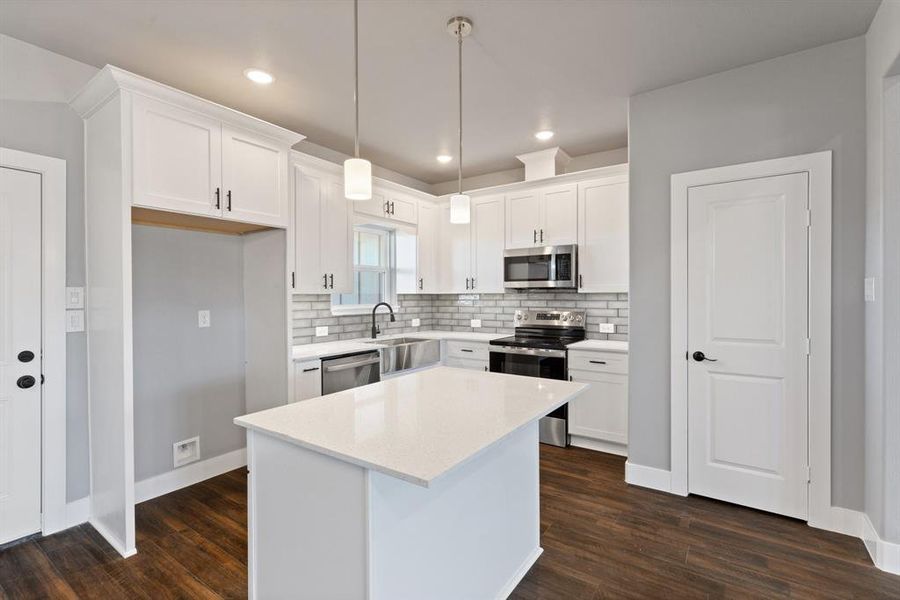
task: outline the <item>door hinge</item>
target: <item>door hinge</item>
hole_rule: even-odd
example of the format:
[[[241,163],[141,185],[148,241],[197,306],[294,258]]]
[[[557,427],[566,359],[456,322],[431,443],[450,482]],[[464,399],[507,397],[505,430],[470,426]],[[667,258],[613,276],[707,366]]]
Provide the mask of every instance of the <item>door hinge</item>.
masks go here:
[[[811,227],[811,211],[808,209],[806,209],[806,224],[807,228]]]
[[[807,356],[809,356],[811,347],[810,340],[811,339],[807,338],[805,340],[805,351]]]
[[[807,483],[811,483],[811,470],[808,464],[805,468],[806,478]]]

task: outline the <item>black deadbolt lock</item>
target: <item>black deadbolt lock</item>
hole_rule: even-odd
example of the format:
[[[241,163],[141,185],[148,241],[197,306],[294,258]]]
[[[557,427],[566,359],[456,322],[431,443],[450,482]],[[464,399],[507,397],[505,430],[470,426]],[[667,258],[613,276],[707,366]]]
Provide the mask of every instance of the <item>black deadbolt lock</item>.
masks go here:
[[[17,357],[20,362],[26,363],[32,361],[34,358],[34,353],[28,350],[24,350],[19,353]]]
[[[17,382],[17,386],[22,389],[30,388],[35,385],[36,381],[34,377],[29,375],[25,375],[27,376],[22,376],[18,378]]]

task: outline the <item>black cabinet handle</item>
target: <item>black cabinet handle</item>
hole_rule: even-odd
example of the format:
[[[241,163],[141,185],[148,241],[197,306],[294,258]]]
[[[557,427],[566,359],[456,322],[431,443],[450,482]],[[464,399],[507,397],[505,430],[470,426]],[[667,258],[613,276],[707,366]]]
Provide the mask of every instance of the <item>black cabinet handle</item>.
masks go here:
[[[391,215],[394,215],[395,213],[395,202],[393,201],[392,200],[390,204],[391,206]]]
[[[386,214],[390,214],[390,203],[389,201],[385,201],[384,206],[384,211]]]
[[[540,229],[540,242],[543,243],[544,233],[543,234],[543,229]]]
[[[460,350],[461,352],[472,353],[475,351],[471,349],[469,349],[461,348]]]
[[[215,208],[220,210],[221,206],[221,192],[219,187],[217,187],[215,191],[215,195],[216,201]]]
[[[713,362],[717,362],[717,359],[707,358],[702,351],[695,351],[692,355],[693,359],[698,362],[706,361]]]
[[[537,231],[535,228],[533,231],[533,243],[537,244]]]
[[[334,281],[334,277],[333,273],[329,275],[330,282],[330,286],[329,286],[332,290],[334,287],[333,283]]]
[[[327,289],[328,289],[328,275],[326,274],[323,275],[323,280],[324,288]]]
[[[231,190],[228,190],[226,195],[227,199],[227,209],[228,211],[232,211],[232,201],[231,203],[232,198],[232,194]]]
[[[581,274],[579,274],[579,287],[582,288],[583,288],[583,275]]]
[[[36,379],[33,376],[27,375],[18,378],[16,383],[19,388],[23,389],[27,389],[32,387],[36,383]]]
[[[603,365],[607,364],[606,361],[589,360],[589,363],[594,364],[601,364]]]
[[[419,290],[423,290],[423,278],[419,278]]]
[[[303,373],[317,371],[319,370],[319,367],[315,367],[313,368],[307,368],[302,370]]]
[[[292,272],[291,275],[291,285],[292,289],[295,289],[296,287],[296,277],[295,272]]]
[[[488,372],[489,370],[488,366],[485,366],[484,369],[485,372]]]
[[[472,290],[476,289],[476,280],[473,276],[473,278],[471,278],[471,288]]]

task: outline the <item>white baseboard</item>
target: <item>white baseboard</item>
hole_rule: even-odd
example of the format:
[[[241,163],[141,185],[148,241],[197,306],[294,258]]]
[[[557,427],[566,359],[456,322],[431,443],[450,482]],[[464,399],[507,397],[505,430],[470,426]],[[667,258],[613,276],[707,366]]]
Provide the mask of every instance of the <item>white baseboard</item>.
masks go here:
[[[210,478],[247,465],[246,449],[242,448],[231,452],[186,465],[177,469],[136,482],[135,487],[135,502],[140,503],[174,491],[200,482]]]
[[[884,571],[895,574],[900,575],[900,544],[886,541],[881,539],[868,516],[862,513],[862,529],[860,536],[864,543],[873,561],[878,568]]]
[[[591,450],[627,457],[627,445],[584,437],[576,435],[570,435],[570,445]]]
[[[137,552],[136,547],[126,548],[124,542],[114,535],[101,523],[98,520],[91,518],[88,522],[123,558],[127,558],[136,554]]]
[[[506,600],[525,576],[543,552],[543,547],[537,547],[526,559],[520,567],[503,587],[496,597],[499,600]]]
[[[65,528],[70,528],[90,521],[90,496],[86,497],[67,503],[65,509],[66,513],[65,522]]]
[[[671,471],[637,464],[630,461],[626,461],[625,468],[625,481],[630,484],[665,492],[671,493]]]
[[[807,522],[809,526],[856,537],[860,537],[863,529],[863,520],[865,516],[863,512],[836,506],[832,506],[827,514],[826,521],[810,519]]]

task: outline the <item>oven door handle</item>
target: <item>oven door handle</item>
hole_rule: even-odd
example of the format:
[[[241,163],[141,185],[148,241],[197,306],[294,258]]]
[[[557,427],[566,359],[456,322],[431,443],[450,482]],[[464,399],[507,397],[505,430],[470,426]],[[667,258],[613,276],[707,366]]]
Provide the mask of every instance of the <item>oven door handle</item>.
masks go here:
[[[490,348],[490,352],[541,357],[553,357],[566,358],[566,350],[534,348],[524,348],[505,346],[495,346]]]

